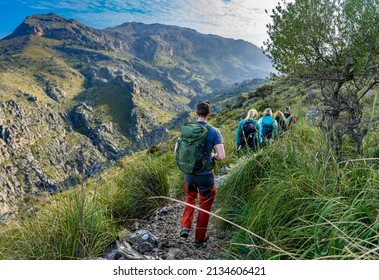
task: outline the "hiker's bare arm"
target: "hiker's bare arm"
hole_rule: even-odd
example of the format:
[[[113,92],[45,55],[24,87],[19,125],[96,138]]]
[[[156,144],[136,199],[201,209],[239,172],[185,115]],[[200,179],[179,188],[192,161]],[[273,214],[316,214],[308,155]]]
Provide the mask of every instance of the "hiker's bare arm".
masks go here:
[[[176,153],[178,146],[178,142],[176,142],[174,149],[175,154]]]
[[[214,157],[217,160],[221,160],[221,161],[225,160],[226,156],[225,154],[224,145],[222,144],[217,144],[219,145],[215,145],[214,147],[216,151],[216,153]]]

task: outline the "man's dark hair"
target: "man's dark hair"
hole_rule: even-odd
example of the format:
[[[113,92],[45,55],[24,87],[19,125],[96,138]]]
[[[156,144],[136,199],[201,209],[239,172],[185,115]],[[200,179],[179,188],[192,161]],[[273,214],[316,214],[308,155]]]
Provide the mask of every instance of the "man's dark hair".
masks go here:
[[[210,106],[209,102],[203,101],[202,101],[197,104],[197,108],[196,112],[199,117],[206,117],[210,112]]]

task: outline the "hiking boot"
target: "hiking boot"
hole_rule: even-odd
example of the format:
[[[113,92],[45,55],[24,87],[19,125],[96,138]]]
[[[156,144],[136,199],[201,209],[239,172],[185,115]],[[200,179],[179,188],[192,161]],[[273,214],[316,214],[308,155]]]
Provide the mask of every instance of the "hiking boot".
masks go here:
[[[184,238],[188,238],[189,234],[189,229],[187,228],[182,228],[181,232],[180,233],[180,237]]]
[[[205,249],[207,246],[207,244],[205,240],[199,241],[200,240],[195,240],[195,241],[194,245],[196,249]]]

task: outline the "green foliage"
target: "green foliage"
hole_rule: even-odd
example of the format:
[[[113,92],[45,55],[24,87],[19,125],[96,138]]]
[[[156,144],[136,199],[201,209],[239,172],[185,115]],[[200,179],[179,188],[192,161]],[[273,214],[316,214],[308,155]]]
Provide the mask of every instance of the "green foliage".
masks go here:
[[[364,70],[368,63],[374,62],[373,66],[378,63],[378,50],[379,40],[378,36],[379,32],[379,13],[378,15],[379,7],[379,0],[350,0],[348,1],[344,1],[344,13],[346,16],[344,23],[345,29],[347,34],[344,34],[350,44],[352,55],[355,59],[354,60],[356,71],[360,71]],[[369,61],[374,57],[376,61]]]
[[[170,193],[170,172],[173,167],[174,159],[169,154],[161,157],[147,157],[125,167],[117,177],[112,180],[108,181],[102,192],[101,196],[104,204],[119,222],[125,222],[128,220],[136,218],[142,218],[166,203],[165,199],[159,197],[169,197]]]
[[[101,255],[105,248],[114,240],[117,231],[111,218],[104,209],[100,207],[96,200],[96,196],[91,195],[87,198],[82,192],[69,192],[53,199],[51,203],[38,213],[36,217],[23,219],[9,224],[1,230],[0,245],[0,259],[73,259],[94,258]]]
[[[257,88],[257,89],[254,94],[254,96],[256,96],[260,98],[264,98],[264,97],[269,95],[271,94],[273,90],[273,86],[272,83],[267,83]],[[252,94],[249,96],[252,97]]]
[[[315,79],[322,78],[316,74],[321,74],[325,78],[331,78],[336,79],[336,75],[341,74],[348,64],[353,63],[355,74],[365,71],[364,67],[372,67],[377,62],[378,54],[377,50],[379,27],[379,2],[375,0],[343,0],[339,1],[325,0],[310,1],[306,0],[301,0],[283,5],[279,4],[273,12],[273,24],[268,25],[268,32],[270,39],[265,43],[267,52],[274,62],[278,70],[284,73],[290,73],[300,75],[308,75]],[[330,73],[331,77],[326,77],[324,72]]]
[[[0,259],[72,259],[95,258],[101,255],[106,248],[116,237],[120,224],[124,224],[133,219],[144,217],[168,202],[165,197],[170,196],[182,179],[176,167],[173,153],[164,147],[156,147],[153,155],[142,154],[143,158],[136,156],[121,163],[110,173],[109,178],[105,173],[101,181],[96,181],[95,186],[88,186],[84,185],[75,190],[54,196],[50,204],[45,205],[35,216],[23,218],[3,225],[0,229]]]
[[[95,113],[102,122],[111,122],[115,124],[120,128],[120,132],[127,136],[131,125],[130,115],[131,113],[131,109],[129,104],[131,103],[132,97],[129,89],[123,88],[119,86],[107,86],[100,88],[92,88],[87,90],[76,97],[76,100],[81,101],[92,100],[95,109]]]
[[[268,25],[268,33],[270,38],[265,44],[265,51],[272,59],[277,69],[295,78],[310,81],[315,81],[320,89],[319,97],[323,107],[323,118],[322,127],[329,136],[329,140],[337,155],[341,157],[343,148],[344,136],[348,134],[355,143],[357,153],[361,153],[362,142],[367,129],[361,122],[362,114],[361,100],[378,81],[379,43],[379,0],[335,0],[299,0],[292,3],[286,3],[282,0],[283,6],[279,3],[272,15],[273,23]]]

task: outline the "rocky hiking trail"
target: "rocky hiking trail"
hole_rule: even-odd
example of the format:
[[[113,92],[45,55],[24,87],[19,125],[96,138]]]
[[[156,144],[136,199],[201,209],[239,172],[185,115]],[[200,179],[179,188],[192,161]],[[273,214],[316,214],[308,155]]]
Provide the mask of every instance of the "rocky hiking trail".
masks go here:
[[[196,223],[196,219],[198,210],[195,211],[195,216],[192,229],[188,238],[184,239],[179,236],[181,215],[185,204],[177,202],[171,202],[164,207],[158,210],[148,218],[144,220],[135,220],[129,228],[125,228],[122,232],[104,254],[103,259],[114,260],[203,260],[222,259],[224,250],[228,246],[230,238],[230,232],[224,229],[220,229],[214,221],[218,218],[211,215],[207,233],[208,238],[206,248],[197,249],[194,245],[194,230]],[[215,181],[218,188],[225,175],[217,174]]]

